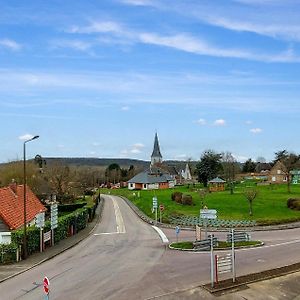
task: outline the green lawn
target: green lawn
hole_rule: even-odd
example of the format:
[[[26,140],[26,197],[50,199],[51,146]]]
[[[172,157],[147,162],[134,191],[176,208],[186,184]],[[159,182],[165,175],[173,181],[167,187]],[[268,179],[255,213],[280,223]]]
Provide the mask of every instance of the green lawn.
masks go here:
[[[179,249],[189,249],[189,250],[193,249],[193,242],[191,241],[184,241],[186,242],[181,242],[171,243],[170,246]],[[244,247],[255,246],[259,245],[262,243],[259,241],[247,241],[243,242],[236,242],[235,245],[236,248],[240,247]],[[226,248],[231,249],[232,245],[233,244],[223,241],[219,241],[219,243],[218,247],[213,248],[216,250],[218,249],[222,249]]]
[[[300,220],[300,211],[295,211],[288,209],[286,203],[288,198],[300,198],[300,185],[292,185],[292,193],[288,194],[286,185],[266,186],[258,186],[259,194],[253,203],[253,216],[249,217],[249,206],[248,202],[244,196],[243,191],[247,186],[239,184],[235,188],[234,194],[231,196],[229,191],[208,193],[205,198],[204,203],[208,208],[217,210],[219,219],[238,220],[255,220],[261,224],[270,224]],[[198,192],[199,188],[177,187],[173,189],[145,191],[130,191],[127,189],[101,190],[101,193],[108,193],[125,196],[141,209],[144,213],[153,218],[156,216],[151,212],[152,204],[152,199],[154,195],[158,198],[158,204],[163,204],[165,208],[163,215],[163,221],[168,222],[170,216],[187,215],[198,216],[200,207],[200,197]],[[194,203],[194,206],[185,206],[178,204],[171,200],[171,195],[173,191],[178,191],[192,195]]]

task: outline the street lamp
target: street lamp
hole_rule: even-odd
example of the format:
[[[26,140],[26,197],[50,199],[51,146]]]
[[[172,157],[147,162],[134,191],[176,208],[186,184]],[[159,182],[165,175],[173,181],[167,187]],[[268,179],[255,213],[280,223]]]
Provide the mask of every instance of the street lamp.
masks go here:
[[[24,234],[23,239],[24,255],[24,259],[28,258],[27,257],[27,241],[26,222],[26,143],[36,139],[40,137],[37,135],[23,142],[23,172],[24,170],[23,177],[24,185],[23,189],[24,203]]]

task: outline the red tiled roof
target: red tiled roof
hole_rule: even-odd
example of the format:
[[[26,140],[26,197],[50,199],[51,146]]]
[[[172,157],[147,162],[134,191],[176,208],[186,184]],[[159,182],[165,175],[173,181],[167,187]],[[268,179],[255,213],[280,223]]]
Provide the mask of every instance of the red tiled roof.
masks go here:
[[[15,185],[15,188],[8,187],[0,188],[0,217],[8,226],[11,230],[16,229],[23,226],[24,222],[24,185]],[[33,220],[38,213],[48,210],[45,207],[27,185],[26,187],[26,221],[27,223]],[[16,192],[14,192],[14,188],[16,190]]]

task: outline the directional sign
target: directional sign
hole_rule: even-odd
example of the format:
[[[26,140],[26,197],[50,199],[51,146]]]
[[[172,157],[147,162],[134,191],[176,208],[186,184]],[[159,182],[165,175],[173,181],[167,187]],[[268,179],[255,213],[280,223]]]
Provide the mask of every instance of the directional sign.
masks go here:
[[[152,205],[154,209],[157,209],[158,208],[157,197],[153,197],[152,201],[153,199],[153,205]]]
[[[44,291],[47,296],[49,293],[49,288],[50,282],[48,278],[46,277],[44,277],[43,284]]]
[[[35,223],[37,227],[42,228],[44,227],[45,223],[45,212],[42,212],[36,215]]]
[[[200,209],[200,218],[205,219],[216,219],[217,217],[217,211],[214,209]]]
[[[52,204],[51,207],[51,229],[54,229],[58,227],[58,205],[56,204]]]

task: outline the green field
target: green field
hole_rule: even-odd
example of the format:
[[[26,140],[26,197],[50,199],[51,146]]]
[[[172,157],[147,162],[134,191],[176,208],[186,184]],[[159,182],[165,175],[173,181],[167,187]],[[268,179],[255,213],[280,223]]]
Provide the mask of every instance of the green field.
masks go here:
[[[300,219],[300,211],[294,211],[287,208],[287,198],[300,198],[300,185],[293,185],[290,194],[287,191],[287,185],[257,186],[259,194],[253,203],[253,216],[249,217],[249,206],[248,202],[243,194],[243,190],[248,186],[240,184],[235,187],[234,193],[232,196],[229,191],[208,193],[204,199],[204,203],[208,208],[217,210],[219,219],[236,220],[255,220],[259,224],[272,224],[296,221]],[[130,200],[146,214],[153,218],[155,217],[151,210],[152,208],[152,199],[155,195],[158,200],[158,204],[163,204],[165,208],[163,215],[163,221],[169,223],[169,217],[184,215],[198,216],[201,203],[199,192],[200,186],[191,188],[181,186],[173,189],[163,190],[141,191],[130,191],[126,189],[105,190],[101,190],[101,193],[109,193],[124,196]],[[193,206],[186,206],[178,204],[171,200],[171,195],[173,191],[178,191],[192,195],[194,204]]]

